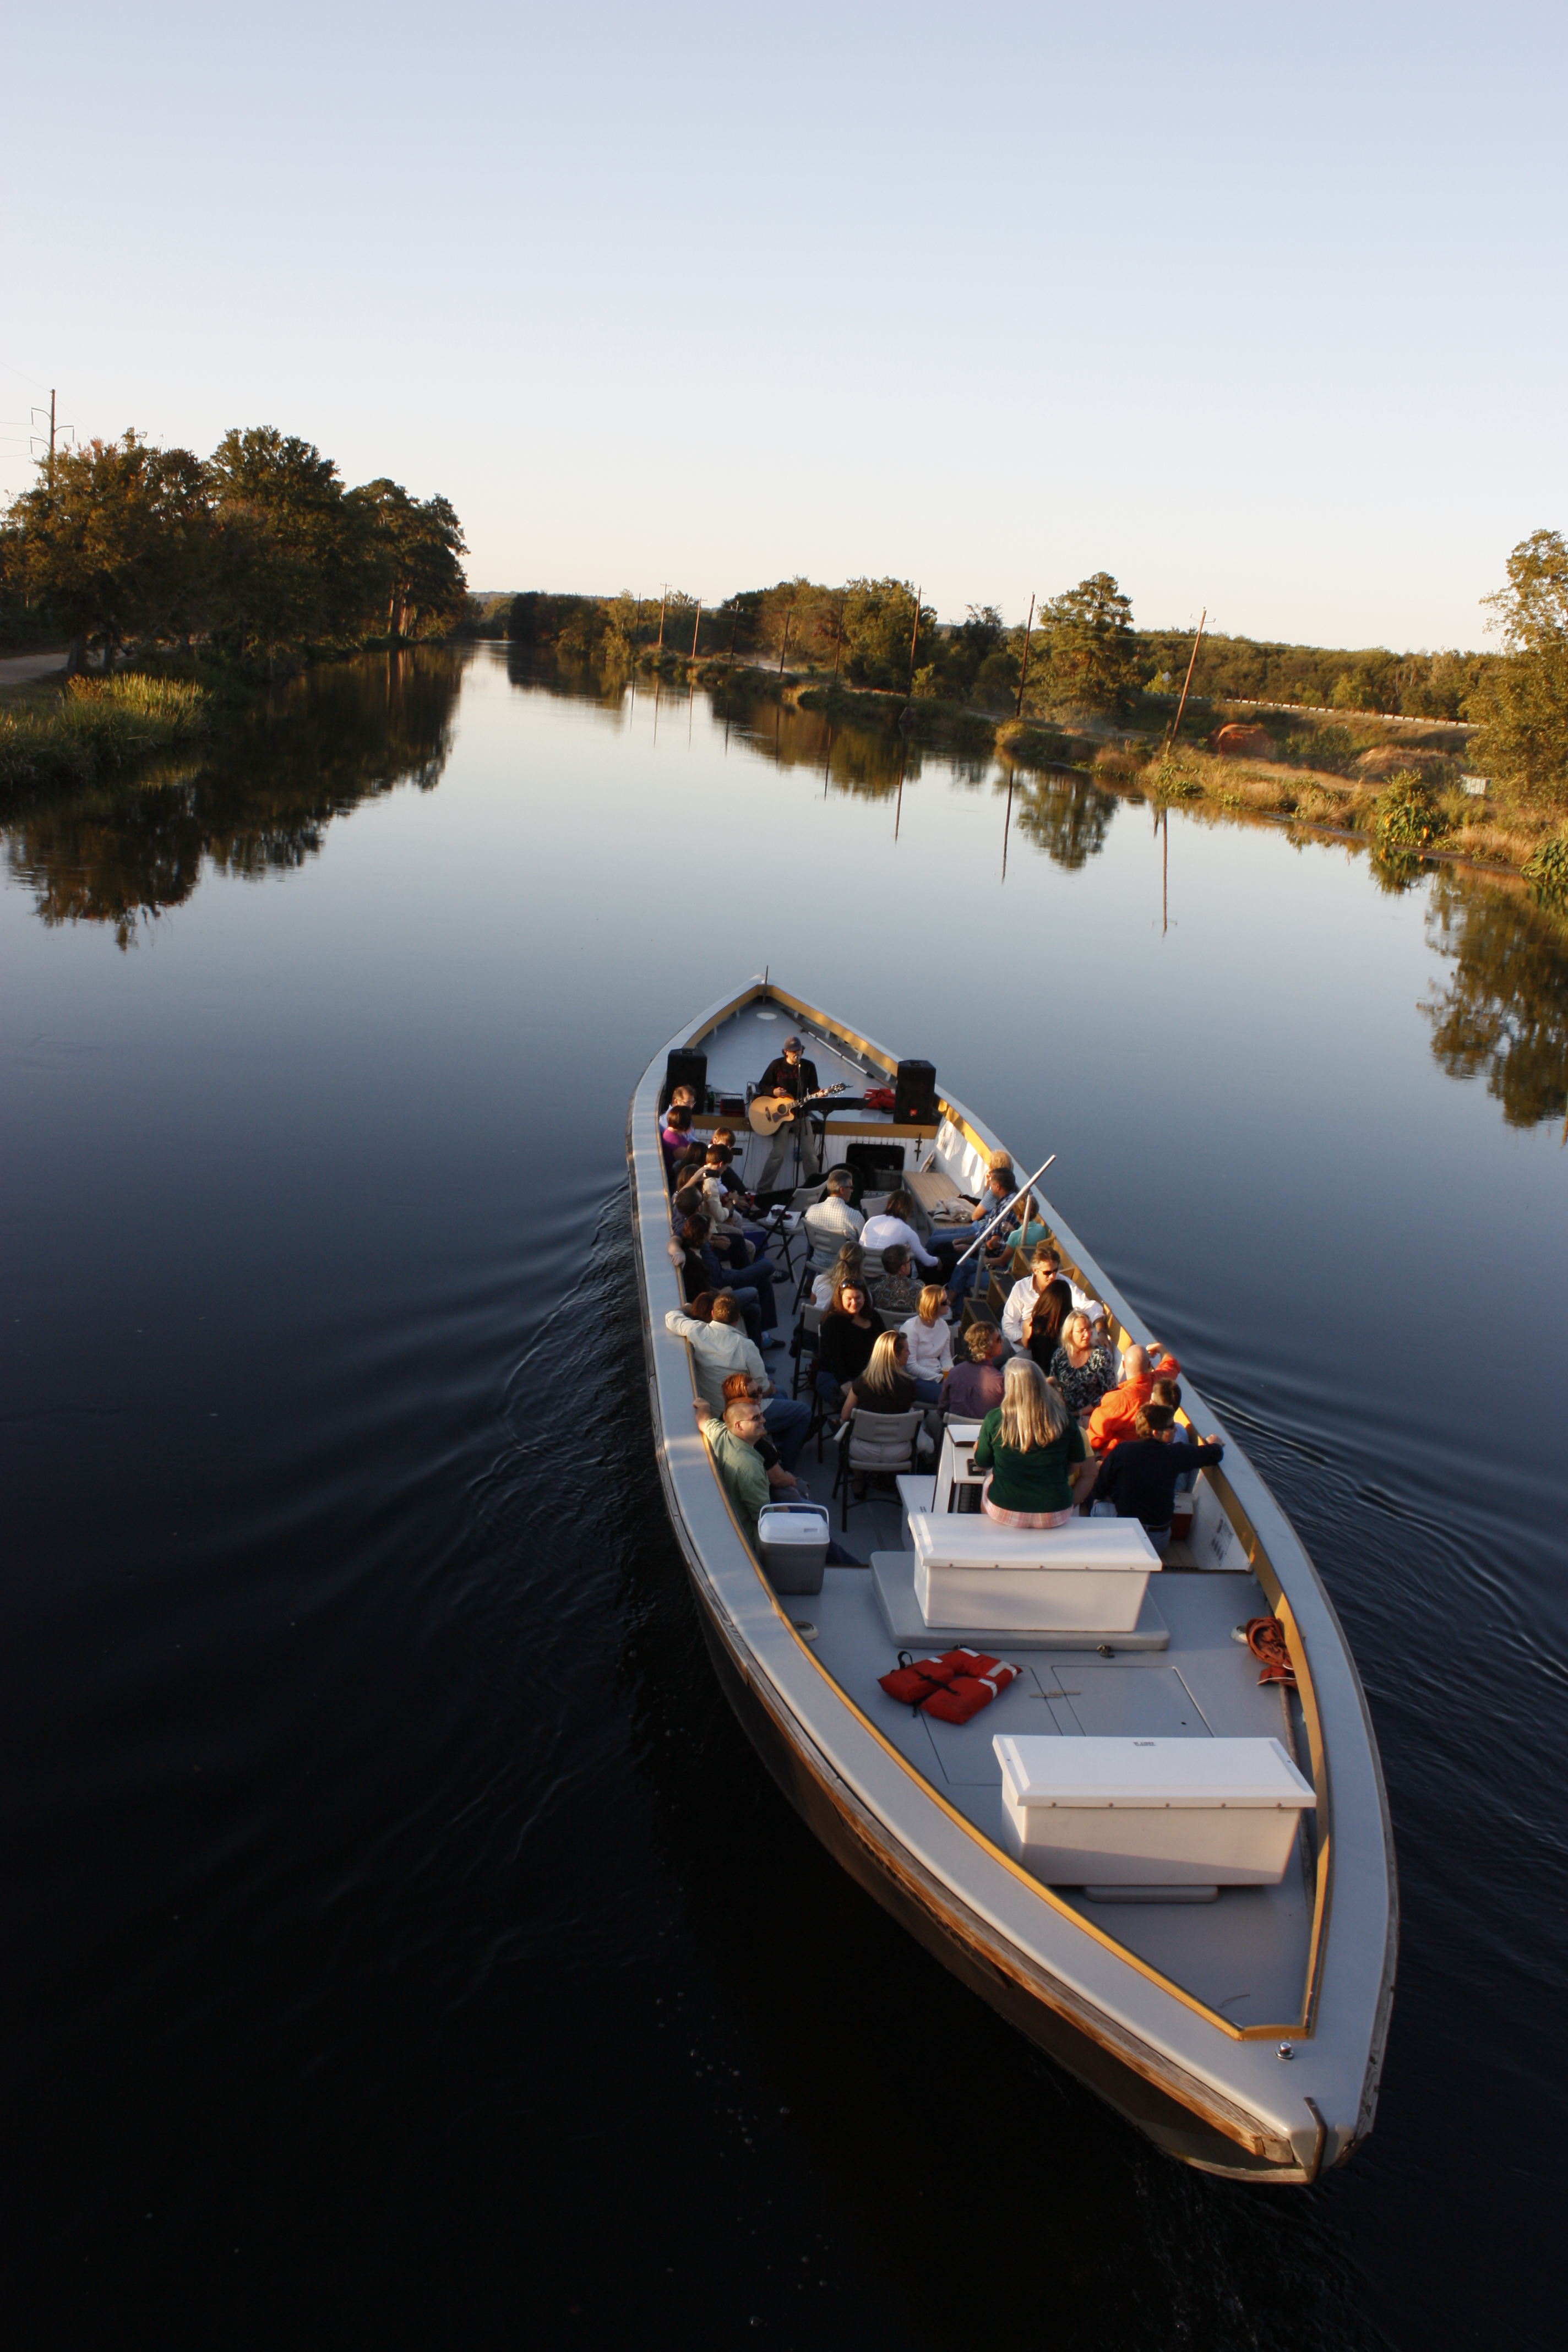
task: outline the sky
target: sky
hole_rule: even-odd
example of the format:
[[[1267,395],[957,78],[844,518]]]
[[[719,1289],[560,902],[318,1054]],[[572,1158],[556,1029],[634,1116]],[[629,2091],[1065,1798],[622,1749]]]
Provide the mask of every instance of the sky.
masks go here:
[[[1116,574],[1143,625],[1186,625],[1336,646],[1478,646],[1510,549],[1536,527],[1568,529],[1567,6],[1526,5],[952,5],[490,6],[73,6],[68,23],[5,0],[5,138],[0,144],[0,493],[24,486],[30,406],[58,387],[60,419],[82,437],[137,428],[206,453],[229,425],[268,423],[314,441],[353,482],[384,475],[458,506],[475,589],[682,590],[708,600],[791,575],[906,577],[946,619],[989,601],[1011,619],[1097,569]]]

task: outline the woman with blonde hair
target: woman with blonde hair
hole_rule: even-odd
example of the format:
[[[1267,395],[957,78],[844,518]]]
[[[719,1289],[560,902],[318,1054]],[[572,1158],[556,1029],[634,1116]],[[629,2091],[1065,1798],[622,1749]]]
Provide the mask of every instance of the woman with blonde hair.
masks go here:
[[[908,1348],[910,1373],[921,1402],[931,1406],[937,1402],[942,1379],[952,1367],[952,1335],[946,1317],[947,1293],[940,1284],[928,1284],[921,1290],[917,1313],[900,1328]]]
[[[1077,1308],[1064,1318],[1060,1329],[1059,1342],[1050,1360],[1048,1378],[1059,1389],[1068,1412],[1077,1418],[1087,1419],[1116,1382],[1115,1360],[1109,1346],[1095,1342],[1088,1316]],[[1032,1351],[1038,1360],[1038,1349],[1031,1339]]]
[[[918,1384],[910,1378],[908,1367],[908,1346],[902,1332],[882,1331],[876,1339],[867,1368],[846,1391],[840,1419],[847,1419],[852,1412],[897,1414],[910,1412],[918,1402]]]
[[[1087,1494],[1098,1472],[1080,1431],[1054,1386],[1046,1380],[1031,1358],[1016,1355],[1005,1368],[1003,1403],[985,1415],[974,1453],[975,1463],[988,1473],[982,1490],[982,1508],[987,1517],[1006,1526],[1048,1529],[1065,1525],[1074,1512],[1080,1486]]]

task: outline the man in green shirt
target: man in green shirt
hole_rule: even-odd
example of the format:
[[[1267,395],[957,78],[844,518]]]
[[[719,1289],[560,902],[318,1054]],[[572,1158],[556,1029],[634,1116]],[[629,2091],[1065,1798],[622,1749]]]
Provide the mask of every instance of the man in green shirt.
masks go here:
[[[758,1518],[761,1508],[770,1500],[770,1481],[754,1442],[764,1433],[763,1415],[753,1401],[734,1401],[726,1407],[722,1421],[708,1418],[702,1424],[703,1433],[723,1486],[748,1542],[755,1551],[758,1540]]]

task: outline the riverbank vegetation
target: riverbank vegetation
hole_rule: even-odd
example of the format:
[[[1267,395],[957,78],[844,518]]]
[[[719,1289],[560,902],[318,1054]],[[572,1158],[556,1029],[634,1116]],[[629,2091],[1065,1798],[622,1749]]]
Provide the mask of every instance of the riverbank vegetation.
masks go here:
[[[1107,787],[1363,836],[1388,870],[1437,854],[1521,867],[1543,901],[1568,904],[1568,551],[1560,533],[1541,530],[1512,551],[1506,585],[1489,600],[1500,651],[1415,653],[1321,648],[1205,635],[1196,650],[1187,632],[1135,627],[1130,601],[1106,572],[1037,603],[1029,626],[1008,626],[995,605],[971,606],[963,621],[943,625],[909,582],[859,578],[835,588],[801,578],[737,593],[710,610],[673,591],[657,600],[530,593],[513,598],[508,629],[514,649],[576,671],[637,668],[703,683],[726,700],[774,697],[839,723],[882,727],[963,759],[993,755],[1017,770],[1088,769]]]
[[[65,644],[72,674],[94,654],[105,675],[127,651],[141,661],[197,658],[272,679],[319,657],[443,635],[468,610],[461,523],[446,498],[416,499],[386,477],[348,488],[334,462],[308,442],[267,426],[230,430],[209,458],[154,445],[135,433],[58,453],[0,520],[0,642]]]

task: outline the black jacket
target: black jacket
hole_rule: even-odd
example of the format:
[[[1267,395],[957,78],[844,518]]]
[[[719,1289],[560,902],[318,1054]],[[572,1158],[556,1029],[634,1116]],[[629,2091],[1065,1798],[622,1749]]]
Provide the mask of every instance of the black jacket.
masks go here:
[[[782,1055],[770,1063],[759,1082],[758,1092],[764,1097],[771,1094],[782,1085],[798,1100],[807,1095],[821,1091],[815,1064],[804,1056],[793,1068]]]

